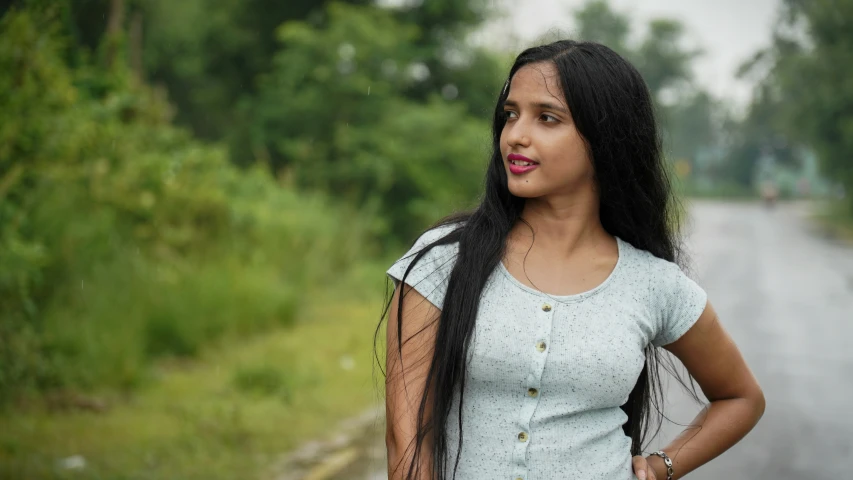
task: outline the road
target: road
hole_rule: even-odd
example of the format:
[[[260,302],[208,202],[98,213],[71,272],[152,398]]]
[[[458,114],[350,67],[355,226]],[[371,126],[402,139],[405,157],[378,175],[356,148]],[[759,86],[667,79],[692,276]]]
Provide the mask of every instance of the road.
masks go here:
[[[853,478],[853,250],[823,238],[809,226],[806,204],[782,205],[770,211],[757,204],[699,202],[692,204],[690,234],[687,244],[693,266],[693,276],[705,288],[723,323],[740,348],[765,393],[768,407],[759,425],[739,444],[687,477],[695,480],[728,479],[765,479],[784,480]],[[357,480],[385,480],[382,437],[377,427],[354,444],[359,460],[336,472],[312,476],[316,479]],[[670,387],[666,413],[674,422],[686,424],[700,408],[674,387]],[[660,440],[653,441],[653,447],[675,435],[682,428],[665,422]]]
[[[829,241],[814,232],[806,218],[807,210],[803,205],[784,205],[776,211],[767,211],[757,205],[700,203],[693,207],[693,233],[690,240],[699,281],[706,289],[723,323],[738,345],[764,391],[767,402],[766,412],[758,426],[736,446],[687,477],[695,480],[728,479],[853,479],[853,412],[850,407],[853,400],[853,249]],[[675,397],[671,409],[674,419],[684,423],[692,418],[692,405],[681,395]],[[667,438],[678,430],[669,426]]]

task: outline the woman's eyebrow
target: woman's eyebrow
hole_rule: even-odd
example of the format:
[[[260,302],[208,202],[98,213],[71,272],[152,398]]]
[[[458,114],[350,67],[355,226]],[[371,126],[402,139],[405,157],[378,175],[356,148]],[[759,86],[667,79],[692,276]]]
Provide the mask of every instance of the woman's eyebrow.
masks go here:
[[[566,115],[570,115],[569,114],[568,110],[560,106],[551,103],[545,102],[534,102],[529,105],[542,109],[551,110],[557,111]],[[518,108],[518,103],[512,100],[506,100],[504,103],[505,106],[509,106],[511,107]]]

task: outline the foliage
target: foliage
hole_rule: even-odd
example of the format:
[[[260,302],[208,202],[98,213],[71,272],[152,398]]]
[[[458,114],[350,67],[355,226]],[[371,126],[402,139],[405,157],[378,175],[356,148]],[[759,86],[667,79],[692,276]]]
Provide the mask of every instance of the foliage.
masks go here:
[[[815,213],[814,218],[824,234],[833,239],[841,241],[853,246],[853,207],[849,202],[831,201],[825,204]]]
[[[732,153],[728,168],[738,183],[747,185],[757,162],[763,156],[773,157],[780,165],[795,166],[802,162],[801,147],[807,147],[818,154],[825,174],[853,191],[853,104],[853,88],[849,79],[853,73],[850,53],[853,49],[853,0],[824,0],[814,1],[786,0],[783,4],[770,47],[759,51],[740,68],[740,75],[758,83],[745,119],[732,125]]]
[[[228,139],[233,160],[242,166],[253,162],[256,154],[244,140],[251,121],[239,114],[241,104],[255,100],[260,76],[270,72],[275,53],[289,45],[279,43],[276,31],[282,23],[300,20],[320,29],[331,22],[326,12],[329,0],[291,0],[284,2],[269,0],[184,0],[180,2],[165,0],[62,0],[66,29],[82,52],[91,55],[101,53],[108,32],[106,19],[115,13],[117,3],[122,5],[119,22],[127,33],[125,44],[131,56],[140,55],[139,76],[149,82],[164,87],[176,108],[176,122],[189,127],[197,137],[212,140]],[[450,85],[458,89],[458,100],[480,113],[484,105],[491,107],[492,97],[483,98],[481,86],[495,78],[488,75],[496,73],[488,55],[465,48],[460,41],[465,32],[486,19],[489,3],[483,0],[454,1],[437,0],[426,2],[404,2],[397,7],[384,9],[398,23],[415,27],[422,33],[408,45],[430,72],[429,78],[405,91],[407,97],[420,101]],[[335,0],[349,5],[366,6],[376,4],[371,0]],[[133,37],[133,28],[141,32],[137,39]]]
[[[645,80],[653,97],[662,105],[667,103],[662,96],[667,90],[674,90],[687,87],[688,93],[697,87],[691,85],[691,63],[701,52],[683,47],[684,27],[679,21],[665,18],[655,18],[649,22],[647,31],[636,45],[629,41],[631,33],[631,24],[629,14],[614,10],[608,0],[589,0],[574,12],[574,17],[580,38],[605,44],[619,53],[635,65]]]
[[[781,109],[782,121],[787,134],[815,149],[827,174],[845,186],[849,192],[853,192],[853,83],[849,80],[853,74],[853,6],[852,0],[818,0],[812,1],[786,0],[783,18],[777,28],[772,54],[773,64],[767,83],[770,88],[776,88],[784,102]],[[853,206],[853,194],[850,201]]]
[[[672,157],[677,159],[690,158],[697,154],[698,148],[720,145],[722,141],[724,116],[722,103],[704,91],[698,90],[685,95],[677,102],[664,111],[664,122],[667,126],[666,132]]]
[[[64,28],[79,51],[74,54],[95,55],[102,50],[107,33],[107,18],[116,13],[123,31],[130,30],[137,21],[142,35],[138,39],[128,39],[141,54],[141,76],[152,83],[163,86],[169,93],[169,99],[177,108],[176,122],[188,127],[200,138],[219,140],[226,136],[233,127],[233,114],[240,99],[254,94],[256,76],[270,69],[270,60],[279,46],[275,37],[275,29],[284,21],[312,17],[316,19],[326,0],[289,0],[285,2],[270,0],[184,0],[177,2],[166,0],[61,0],[53,1],[63,9]],[[356,4],[369,4],[371,0],[338,0]],[[114,12],[119,4],[123,5],[119,12]]]
[[[756,169],[762,157],[774,157],[780,164],[795,166],[799,160],[797,153],[797,145],[785,132],[781,122],[781,111],[785,108],[785,100],[770,88],[759,85],[743,119],[728,119],[726,128],[729,153],[727,160],[722,167],[725,176],[742,187],[753,186]]]
[[[107,73],[88,67],[68,69],[53,10],[33,8],[8,11],[0,21],[0,319],[0,400],[29,389],[74,388],[107,385],[130,387],[143,380],[148,362],[164,355],[194,355],[202,345],[228,334],[243,335],[293,320],[301,293],[347,267],[365,248],[364,240],[374,224],[355,212],[331,208],[323,197],[282,188],[260,167],[241,172],[231,165],[222,147],[203,145],[168,123],[170,108],[155,92],[132,82],[125,69],[116,68]]]
[[[628,16],[613,9],[607,0],[589,0],[581,7],[574,11],[574,19],[577,24],[579,38],[584,40],[597,42],[606,45],[621,55],[629,57],[633,54],[628,45],[628,40],[631,30],[631,23]]]
[[[420,33],[417,28],[398,22],[388,10],[332,4],[328,9],[329,23],[320,29],[305,22],[285,23],[279,33],[286,47],[276,56],[272,73],[263,79],[259,98],[251,116],[256,119],[252,150],[264,152],[275,169],[299,187],[323,190],[350,204],[370,209],[387,222],[386,230],[393,238],[410,239],[422,228],[454,207],[463,207],[472,202],[479,190],[482,167],[485,163],[488,125],[467,115],[465,106],[434,96],[422,103],[407,99],[403,92],[424,79],[428,69],[408,46]]]
[[[338,284],[300,299],[306,306],[295,325],[229,344],[227,349],[215,344],[201,350],[197,361],[166,364],[156,369],[157,381],[130,396],[104,391],[79,395],[50,393],[45,400],[0,416],[0,478],[36,480],[83,479],[136,479],[227,480],[294,476],[293,464],[281,466],[282,454],[300,447],[308,439],[326,437],[345,420],[362,413],[382,397],[381,382],[376,383],[370,355],[378,308],[381,301],[381,285],[364,281],[382,276],[383,264],[371,264],[358,279],[359,284]],[[77,454],[85,458],[85,469],[62,469],[61,460]],[[103,409],[96,413],[86,408],[100,403]],[[44,402],[52,407],[48,412],[36,406]],[[344,369],[342,358],[353,359]]]
[[[255,365],[251,366],[244,366],[240,368],[234,373],[232,382],[238,390],[263,395],[280,395],[283,401],[287,401],[292,392],[293,388],[289,383],[285,373],[280,368],[270,365]]]
[[[415,59],[424,65],[430,74],[418,82],[410,83],[404,93],[407,98],[423,103],[439,92],[464,105],[477,117],[491,116],[493,110],[496,92],[503,84],[502,78],[509,66],[496,61],[493,54],[487,51],[473,48],[466,44],[466,34],[494,15],[494,2],[487,0],[441,0],[419,1],[404,1],[403,6],[390,11],[400,24],[416,26],[420,34],[413,38],[409,46]]]
[[[693,82],[691,70],[692,62],[700,55],[700,51],[687,48],[683,45],[684,27],[679,21],[665,18],[655,18],[650,21],[642,38],[635,42],[631,41],[631,19],[627,13],[614,10],[608,0],[589,0],[573,12],[578,34],[581,39],[595,41],[609,46],[633,63],[643,76],[656,103],[667,155],[672,160],[694,160],[700,151],[721,144],[722,116],[721,104]]]

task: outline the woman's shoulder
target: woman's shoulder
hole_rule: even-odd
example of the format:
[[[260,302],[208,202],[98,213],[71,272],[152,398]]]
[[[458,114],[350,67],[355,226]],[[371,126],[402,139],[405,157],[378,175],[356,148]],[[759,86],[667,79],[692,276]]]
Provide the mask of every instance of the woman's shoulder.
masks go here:
[[[652,277],[664,274],[671,274],[676,270],[680,270],[680,266],[676,263],[657,256],[647,250],[635,246],[623,239],[620,244],[624,246],[624,252],[619,253],[625,253],[627,263],[634,267],[635,273],[640,274],[651,275]]]
[[[652,295],[662,290],[666,291],[679,288],[679,284],[689,279],[687,270],[677,263],[657,256],[647,250],[636,247],[623,239],[624,252],[619,252],[625,254],[624,265],[623,272],[629,278],[629,282],[636,288],[642,288]]]
[[[416,266],[419,268],[432,264],[446,266],[458,253],[459,246],[458,241],[453,241],[432,246],[433,244],[446,237],[464,225],[458,222],[439,225],[428,229],[419,236],[409,250],[392,265],[391,270],[404,270],[417,258]],[[423,251],[423,255],[418,256]]]
[[[661,346],[673,342],[691,327],[704,309],[707,301],[707,295],[700,285],[690,278],[682,267],[675,262],[656,256],[650,252],[630,245],[626,248],[628,256],[632,258],[631,263],[633,272],[630,284],[644,291],[646,299],[654,326],[653,342],[655,346]]]
[[[421,234],[410,249],[387,270],[387,275],[394,281],[395,285],[402,281],[413,287],[434,304],[441,309],[447,283],[458,253],[458,242],[455,241],[429,247],[434,243],[450,234],[462,226],[459,222],[434,227]]]
[[[648,251],[631,246],[628,246],[637,275],[641,276],[646,282],[653,293],[668,292],[674,291],[679,293],[686,289],[696,289],[701,288],[691,277],[691,271],[678,263],[659,257]]]
[[[413,245],[412,250],[416,247],[423,248],[445,237],[463,226],[463,224],[459,222],[443,224],[430,228],[420,235]],[[445,245],[441,245],[438,247],[450,247],[458,249],[458,240]]]

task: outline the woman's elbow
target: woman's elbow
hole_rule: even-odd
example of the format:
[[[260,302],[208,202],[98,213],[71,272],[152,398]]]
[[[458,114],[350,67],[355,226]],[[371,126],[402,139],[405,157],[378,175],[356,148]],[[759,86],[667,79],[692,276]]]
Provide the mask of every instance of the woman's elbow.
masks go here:
[[[753,406],[756,418],[756,422],[762,417],[765,411],[766,406],[766,402],[764,394],[760,387],[758,387],[756,392],[753,396]]]
[[[389,460],[393,457],[396,457],[397,447],[396,442],[396,438],[394,434],[393,429],[387,427],[385,435],[385,442]]]
[[[399,467],[402,462],[402,455],[405,451],[405,447],[400,445],[400,440],[393,430],[390,426],[386,431],[385,439],[387,455],[388,469],[389,478],[398,478],[398,471]]]

